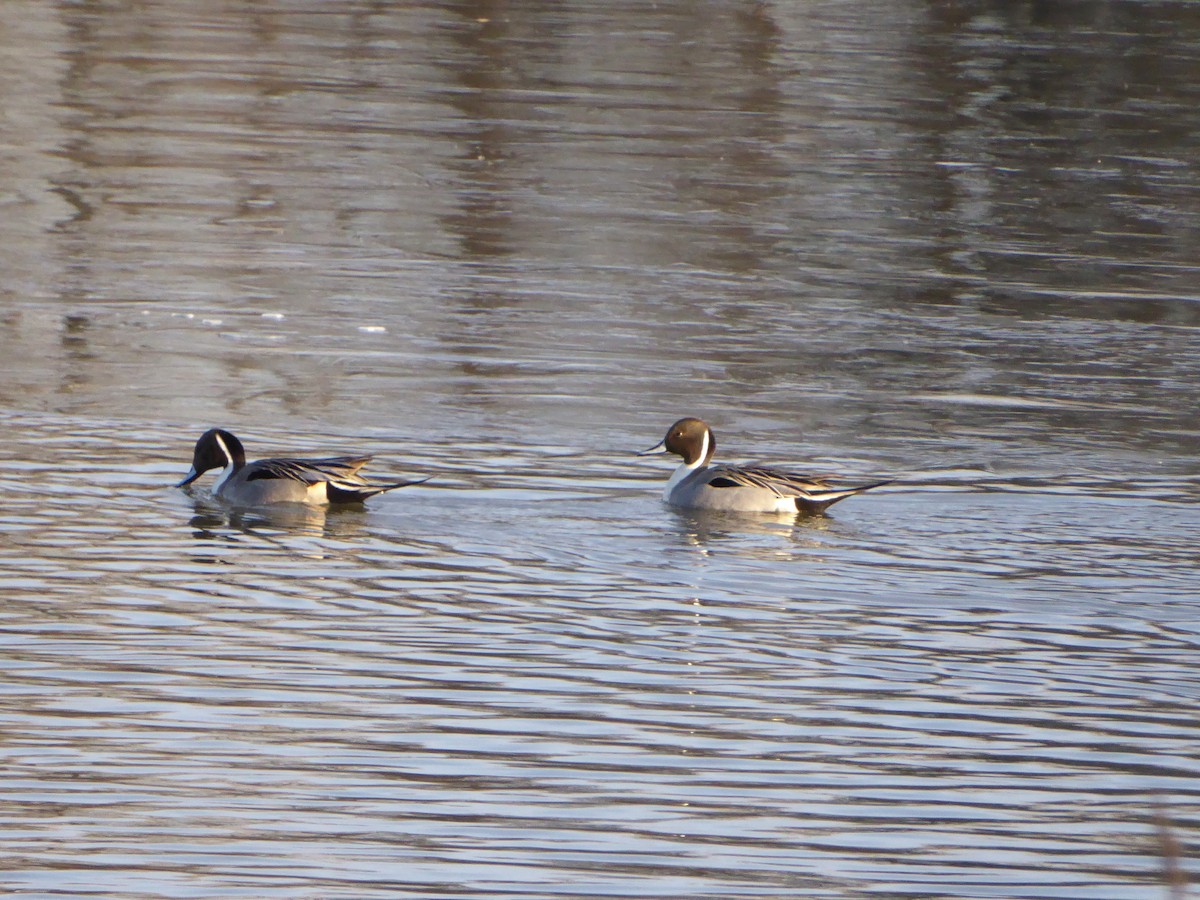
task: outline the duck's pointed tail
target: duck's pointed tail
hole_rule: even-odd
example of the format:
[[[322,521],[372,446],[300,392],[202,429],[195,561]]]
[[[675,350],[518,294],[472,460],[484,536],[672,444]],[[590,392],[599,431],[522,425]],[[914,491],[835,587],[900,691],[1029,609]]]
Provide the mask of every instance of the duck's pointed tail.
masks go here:
[[[400,488],[420,484],[428,481],[434,476],[428,476],[418,479],[396,482],[390,484],[357,486],[345,483],[341,484],[331,481],[327,485],[328,498],[330,503],[360,503],[375,495]]]
[[[891,479],[848,488],[811,491],[802,496],[796,496],[795,501],[798,512],[815,515],[822,513],[830,506],[845,498],[885,485],[893,483],[894,479]]]

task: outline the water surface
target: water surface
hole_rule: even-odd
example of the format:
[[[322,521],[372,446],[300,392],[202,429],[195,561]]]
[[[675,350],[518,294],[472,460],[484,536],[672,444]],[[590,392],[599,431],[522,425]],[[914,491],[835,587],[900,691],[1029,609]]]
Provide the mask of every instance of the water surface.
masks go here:
[[[23,896],[262,897],[1164,898],[1169,892],[1156,809],[1189,859],[1200,821],[1196,574],[1199,157],[1200,11],[1186,4],[874,4],[294,3],[266,8],[202,3],[0,4],[5,140],[0,148],[0,424],[0,589],[7,677],[0,689],[4,769],[0,885]],[[769,459],[852,478],[899,480],[812,521],[673,513],[658,498],[670,467],[634,457],[684,413],[710,420],[724,460]],[[239,433],[251,454],[374,452],[376,473],[434,477],[357,509],[237,511],[175,489],[199,432],[218,423]]]

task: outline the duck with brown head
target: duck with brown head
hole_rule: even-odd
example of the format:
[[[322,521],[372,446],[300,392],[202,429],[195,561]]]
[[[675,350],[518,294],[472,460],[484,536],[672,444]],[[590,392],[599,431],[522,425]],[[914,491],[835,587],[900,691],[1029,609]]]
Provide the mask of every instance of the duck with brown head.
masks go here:
[[[672,505],[685,508],[734,511],[820,514],[839,500],[891,482],[883,481],[851,487],[838,487],[821,478],[760,466],[709,465],[716,450],[716,440],[710,427],[702,419],[687,417],[674,422],[660,443],[637,455],[672,453],[681,457],[683,461],[670,478],[664,491],[664,499]]]

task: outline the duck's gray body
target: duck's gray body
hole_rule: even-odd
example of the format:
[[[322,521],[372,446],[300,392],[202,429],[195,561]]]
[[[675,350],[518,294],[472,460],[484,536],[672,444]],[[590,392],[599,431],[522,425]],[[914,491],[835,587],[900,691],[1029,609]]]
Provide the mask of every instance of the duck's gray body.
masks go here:
[[[683,463],[670,478],[664,491],[664,500],[676,507],[717,511],[795,513],[819,514],[839,500],[890,482],[885,481],[845,488],[836,487],[824,479],[757,465],[745,466],[709,465],[716,448],[715,436],[703,420],[688,417],[671,426],[662,442],[641,455],[669,452],[683,456]]]
[[[247,463],[241,442],[229,432],[221,429],[210,429],[197,441],[191,470],[178,486],[189,484],[214,467],[223,469],[212,491],[214,497],[238,506],[257,506],[278,503],[298,503],[312,505],[361,502],[373,495],[426,480],[405,481],[373,486],[358,473],[372,457],[368,455],[307,459],[273,458]]]

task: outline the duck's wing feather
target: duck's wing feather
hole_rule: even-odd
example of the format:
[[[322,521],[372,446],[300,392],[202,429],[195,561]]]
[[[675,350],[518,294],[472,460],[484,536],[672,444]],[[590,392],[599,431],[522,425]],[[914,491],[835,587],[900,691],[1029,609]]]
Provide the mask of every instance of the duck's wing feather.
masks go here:
[[[830,491],[832,487],[825,478],[793,472],[788,472],[764,466],[754,465],[740,466],[721,465],[713,467],[707,483],[714,488],[747,487],[769,490],[778,497],[808,497]]]
[[[259,460],[250,465],[251,471],[247,476],[247,482],[259,479],[280,479],[294,481],[309,485],[325,482],[350,488],[364,487],[368,482],[357,472],[373,457],[366,455],[354,457],[336,457],[317,459],[299,459],[277,458]]]

